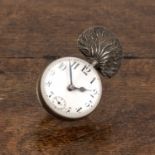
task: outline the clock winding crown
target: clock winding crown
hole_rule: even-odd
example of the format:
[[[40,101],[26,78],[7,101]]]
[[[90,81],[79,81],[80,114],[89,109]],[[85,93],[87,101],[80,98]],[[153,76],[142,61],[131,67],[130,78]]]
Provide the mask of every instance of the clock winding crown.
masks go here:
[[[92,62],[95,63],[96,67],[100,72],[103,76],[112,77],[118,70],[121,64],[122,55],[122,48],[119,41],[115,36],[114,34],[113,34],[105,28],[100,26],[96,27],[92,27],[86,30],[79,36],[78,41],[78,47],[81,52]]]

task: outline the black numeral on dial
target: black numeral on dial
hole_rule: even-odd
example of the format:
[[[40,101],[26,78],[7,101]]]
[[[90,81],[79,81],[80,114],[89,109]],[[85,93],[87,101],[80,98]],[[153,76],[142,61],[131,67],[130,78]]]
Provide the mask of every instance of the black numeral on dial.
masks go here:
[[[73,69],[77,69],[80,64],[79,63],[75,61],[76,62],[73,62],[71,66]]]
[[[86,75],[88,75],[88,73],[92,70],[89,68],[90,67],[85,65],[82,69],[81,71]]]
[[[63,71],[67,68],[66,64],[64,64],[63,62],[57,67]]]
[[[90,84],[94,84],[92,83],[97,79],[95,77],[91,80]]]
[[[76,109],[77,112],[80,112],[82,109],[82,107],[78,107],[80,108]]]
[[[49,98],[53,96],[54,95],[53,91],[50,91]]]
[[[46,83],[48,87],[50,87],[52,83],[52,81],[49,81]]]

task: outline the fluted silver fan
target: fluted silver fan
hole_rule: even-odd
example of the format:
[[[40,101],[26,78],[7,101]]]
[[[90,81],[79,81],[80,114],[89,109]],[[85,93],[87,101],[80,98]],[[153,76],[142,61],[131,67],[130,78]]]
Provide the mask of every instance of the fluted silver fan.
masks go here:
[[[92,27],[86,30],[79,36],[78,41],[78,47],[81,52],[92,62],[95,63],[96,66],[95,67],[100,71],[103,76],[112,77],[118,70],[121,64],[122,54],[122,48],[118,39],[109,31],[106,28],[98,26],[99,27]]]

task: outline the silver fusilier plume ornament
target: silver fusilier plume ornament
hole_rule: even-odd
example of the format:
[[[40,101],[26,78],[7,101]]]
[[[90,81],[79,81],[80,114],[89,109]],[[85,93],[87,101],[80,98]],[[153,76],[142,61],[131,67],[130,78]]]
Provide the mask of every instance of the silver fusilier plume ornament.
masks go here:
[[[86,30],[79,36],[78,41],[78,47],[79,49],[89,60],[100,72],[103,76],[112,77],[118,70],[121,64],[122,55],[122,48],[119,41],[115,36],[114,34],[113,34],[105,28],[101,26],[97,26],[99,27],[92,27]]]

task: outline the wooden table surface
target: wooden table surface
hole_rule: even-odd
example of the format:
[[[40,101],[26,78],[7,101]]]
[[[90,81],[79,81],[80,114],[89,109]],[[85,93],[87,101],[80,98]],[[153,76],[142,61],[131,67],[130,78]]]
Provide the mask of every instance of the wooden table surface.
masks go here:
[[[155,0],[54,0],[1,0],[0,3],[0,155],[155,155]],[[124,52],[124,58],[120,71],[112,79],[102,78],[103,86],[104,89],[101,103],[93,113],[87,117],[76,121],[65,121],[47,113],[39,104],[36,95],[36,81],[46,65],[59,56],[75,56],[84,58],[77,49],[76,44],[78,35],[85,29],[95,25],[103,25],[116,34],[122,44]]]

